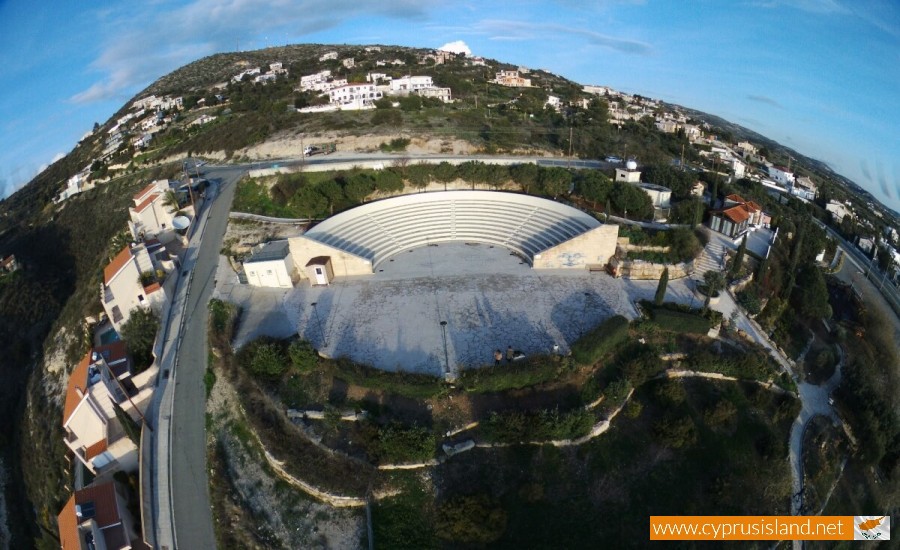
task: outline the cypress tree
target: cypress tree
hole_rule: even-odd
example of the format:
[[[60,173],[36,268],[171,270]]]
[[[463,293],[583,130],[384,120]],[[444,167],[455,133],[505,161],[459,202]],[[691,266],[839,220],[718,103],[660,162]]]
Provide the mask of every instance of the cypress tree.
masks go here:
[[[657,288],[654,301],[657,306],[661,305],[664,300],[667,288],[667,284],[669,276],[668,268],[666,267],[663,271],[659,280],[658,288]]]
[[[745,235],[738,249],[732,265],[729,274],[732,279],[736,278],[740,272],[741,267],[745,253],[747,244],[747,236]]]

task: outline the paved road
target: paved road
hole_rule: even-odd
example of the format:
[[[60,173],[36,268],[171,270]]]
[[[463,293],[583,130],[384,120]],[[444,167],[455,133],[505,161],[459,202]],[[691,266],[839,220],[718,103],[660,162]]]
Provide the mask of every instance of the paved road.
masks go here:
[[[237,180],[245,172],[243,168],[209,169],[207,176],[211,181],[219,180],[219,195],[211,205],[202,239],[202,246],[189,250],[185,266],[192,270],[192,280],[185,299],[183,330],[177,359],[170,454],[171,492],[177,547],[185,549],[215,549],[215,539],[211,520],[206,466],[205,391],[203,378],[207,361],[207,306],[213,287],[219,253]]]
[[[306,165],[315,166],[332,164],[363,163],[376,161],[391,162],[402,160],[413,162],[427,159],[433,162],[449,161],[456,162],[461,160],[478,161],[488,163],[504,161],[534,162],[541,166],[554,167],[568,167],[577,169],[588,168],[605,168],[621,166],[598,160],[585,160],[554,157],[513,156],[468,155],[414,154],[363,153],[340,152],[325,156],[316,156],[304,158],[268,159],[241,165],[246,169],[260,169]]]

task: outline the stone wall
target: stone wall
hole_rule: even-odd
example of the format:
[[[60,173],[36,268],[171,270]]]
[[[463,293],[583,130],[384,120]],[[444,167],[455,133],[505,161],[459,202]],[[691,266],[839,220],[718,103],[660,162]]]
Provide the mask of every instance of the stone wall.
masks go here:
[[[673,280],[690,276],[693,271],[693,261],[675,264],[659,264],[637,260],[625,260],[620,263],[618,272],[621,277],[640,280],[657,280],[661,277],[662,273],[665,268],[669,268],[669,280]]]
[[[338,277],[356,275],[369,275],[374,272],[370,261],[308,238],[301,236],[288,239],[291,256],[293,257],[298,274],[305,279],[306,275],[305,266],[313,257],[326,256],[330,257],[334,275]]]
[[[604,224],[560,244],[535,255],[532,268],[539,269],[587,268],[591,266],[602,266],[608,263],[609,259],[615,254],[619,226],[614,224]]]

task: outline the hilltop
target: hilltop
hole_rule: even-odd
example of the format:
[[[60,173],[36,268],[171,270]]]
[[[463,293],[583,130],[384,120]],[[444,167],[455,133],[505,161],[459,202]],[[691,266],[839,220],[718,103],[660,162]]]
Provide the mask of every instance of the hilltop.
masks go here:
[[[63,485],[69,483],[58,420],[67,371],[84,349],[84,318],[99,314],[97,287],[114,238],[123,230],[133,193],[156,178],[181,178],[183,158],[200,157],[223,164],[301,156],[304,145],[335,145],[339,151],[394,153],[396,169],[408,181],[423,169],[402,170],[419,153],[528,155],[564,158],[603,159],[610,156],[637,157],[661,183],[672,186],[673,197],[691,206],[690,187],[698,179],[723,197],[729,192],[754,193],[763,205],[779,213],[786,234],[801,227],[807,234],[804,245],[782,240],[772,257],[774,268],[766,287],[781,310],[768,316],[779,337],[795,345],[803,324],[791,315],[786,299],[773,297],[791,273],[789,256],[814,257],[825,237],[808,222],[812,216],[837,226],[824,208],[827,199],[850,200],[863,222],[847,229],[849,237],[880,233],[898,221],[878,216],[869,197],[817,161],[803,157],[762,136],[717,117],[602,87],[587,87],[551,73],[492,60],[449,55],[432,50],[386,46],[293,45],[256,51],[215,54],[181,67],[141,91],[65,156],[0,204],[0,255],[14,254],[24,268],[0,286],[0,340],[12,343],[0,360],[0,373],[6,382],[0,392],[0,412],[12,419],[3,432],[5,466],[14,471],[6,494],[15,540],[41,540],[45,547],[54,546],[40,530],[53,531],[52,520],[61,503]],[[804,203],[784,192],[784,200],[769,198],[759,180],[744,179],[722,172],[712,150],[744,139],[772,152],[768,161],[780,163],[792,155],[798,175],[808,175],[818,184],[821,197]],[[328,70],[325,82],[365,83],[376,79],[380,85],[409,76],[431,77],[433,89],[448,89],[451,101],[443,102],[441,93],[385,95],[360,109],[328,110],[329,101],[314,88],[301,89],[301,78]],[[497,463],[554,463],[577,456],[512,451]],[[683,412],[686,417],[706,410],[704,386],[690,382]],[[604,458],[591,466],[600,469],[617,454],[616,445],[637,443],[619,434],[614,441],[592,444]],[[634,398],[655,413],[661,411],[667,397],[649,386]],[[728,395],[739,404],[741,422],[757,423],[741,395]],[[558,499],[565,483],[583,483],[579,477],[546,484]],[[775,426],[765,426],[765,433],[785,432],[788,414]],[[515,480],[526,494],[536,491],[535,480]],[[675,158],[698,173],[676,172],[671,165]],[[619,472],[615,487],[625,493],[627,472]],[[763,460],[782,447],[766,440]],[[252,183],[266,202],[274,200],[266,187]],[[744,159],[750,169],[762,170],[766,163]],[[679,128],[671,132],[659,129],[668,119]],[[452,471],[445,479],[464,478],[465,471]],[[693,210],[684,210],[682,221],[691,222]],[[702,433],[714,445],[720,434]],[[544,495],[533,496],[536,511]],[[347,184],[341,174],[328,176]],[[638,424],[639,411],[628,422]],[[758,442],[746,441],[748,451]]]

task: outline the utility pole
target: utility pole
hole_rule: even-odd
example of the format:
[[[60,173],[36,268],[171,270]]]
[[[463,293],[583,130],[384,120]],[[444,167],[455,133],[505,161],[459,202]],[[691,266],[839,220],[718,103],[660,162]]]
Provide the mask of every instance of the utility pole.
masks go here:
[[[573,151],[573,129],[570,125],[569,132],[569,153],[568,157],[569,157],[567,165],[567,168],[571,168],[571,162]]]
[[[680,166],[682,171],[684,171],[684,144],[682,144],[681,151],[681,157]]]

